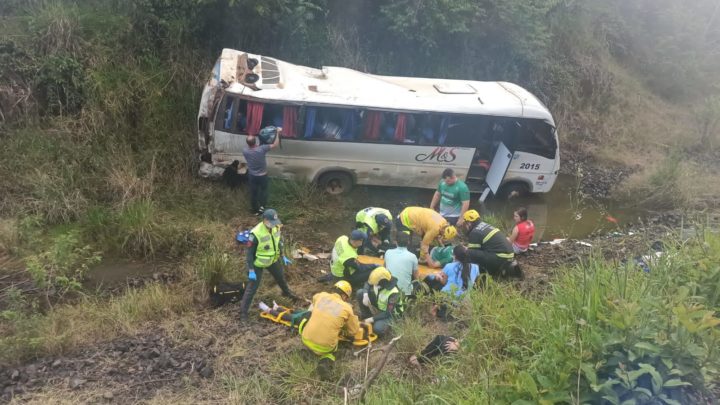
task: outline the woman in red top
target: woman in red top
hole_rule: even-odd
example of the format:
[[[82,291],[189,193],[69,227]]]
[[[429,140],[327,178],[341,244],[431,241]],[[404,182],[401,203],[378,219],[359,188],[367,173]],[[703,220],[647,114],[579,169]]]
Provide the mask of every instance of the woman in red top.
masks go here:
[[[513,217],[516,224],[513,229],[511,235],[507,238],[513,247],[514,253],[522,253],[527,251],[531,242],[533,240],[535,229],[534,223],[527,218],[527,208],[521,207],[514,212]]]

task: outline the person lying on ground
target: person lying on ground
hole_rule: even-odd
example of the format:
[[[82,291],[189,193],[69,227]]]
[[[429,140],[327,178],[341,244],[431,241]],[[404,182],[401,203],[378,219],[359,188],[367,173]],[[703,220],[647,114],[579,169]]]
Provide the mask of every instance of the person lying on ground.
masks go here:
[[[459,297],[465,294],[474,285],[476,280],[480,273],[479,265],[469,262],[468,249],[462,245],[458,245],[453,248],[453,261],[445,265],[443,269],[427,276],[426,281],[437,281],[437,283],[429,283],[433,289]]]
[[[341,333],[345,333],[349,336],[355,336],[360,329],[359,321],[353,310],[352,305],[348,302],[352,296],[352,287],[346,280],[336,282],[331,292],[321,292],[314,295],[311,306],[312,310],[308,320],[299,324],[299,332],[301,336],[301,340],[306,347],[320,358],[318,365],[318,373],[322,379],[327,379],[331,371],[332,364],[335,360],[334,353],[337,349]]]
[[[451,301],[460,298],[469,290],[473,287],[480,274],[480,268],[475,264],[469,262],[468,254],[468,249],[461,245],[457,245],[453,250],[453,261],[445,266],[442,270],[429,275],[425,279],[425,283],[430,287],[432,291],[439,291],[452,297]],[[448,304],[434,304],[431,310],[431,314],[445,320],[449,318],[449,309]]]
[[[512,245],[513,250],[516,255],[527,251],[534,237],[535,229],[534,223],[528,219],[528,213],[526,208],[522,207],[513,212],[513,219],[515,224],[509,237],[508,240]]]
[[[405,233],[409,235],[416,234],[422,237],[419,258],[419,263],[426,263],[429,255],[429,250],[431,245],[436,244],[441,246],[448,242],[452,241],[457,235],[457,231],[455,227],[449,224],[445,218],[435,211],[429,208],[421,207],[407,207],[400,213],[396,219],[396,224],[398,233]]]
[[[332,252],[331,261],[331,273],[335,281],[342,280],[348,281],[353,288],[358,288],[366,282],[371,272],[378,265],[370,264],[362,264],[357,260],[358,254],[357,250],[365,241],[367,237],[366,233],[360,230],[353,230],[349,237],[344,235],[339,237],[336,241]]]
[[[378,267],[372,271],[364,288],[358,291],[357,298],[361,311],[361,315],[365,323],[373,324],[373,330],[378,336],[382,336],[388,333],[390,329],[392,321],[401,316],[404,311],[405,296],[397,286],[397,281],[385,267]],[[372,312],[376,312],[375,316]]]
[[[412,355],[409,360],[410,363],[415,366],[420,366],[427,363],[437,356],[443,356],[456,353],[460,347],[460,341],[454,337],[442,335],[436,335],[432,341],[423,349],[419,355]]]
[[[447,264],[453,261],[453,257],[452,254],[454,247],[453,245],[449,245],[445,246],[437,246],[432,248],[429,256],[427,262],[427,267],[438,268],[443,268]]]

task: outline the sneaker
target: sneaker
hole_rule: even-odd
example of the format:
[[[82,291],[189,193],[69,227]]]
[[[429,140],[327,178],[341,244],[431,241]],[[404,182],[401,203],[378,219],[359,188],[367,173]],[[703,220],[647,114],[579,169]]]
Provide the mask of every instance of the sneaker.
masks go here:
[[[279,306],[273,299],[273,305],[272,310],[279,310]]]
[[[258,211],[261,214],[263,214],[265,210],[266,209],[262,206],[261,206]]]
[[[268,313],[272,310],[271,309],[268,305],[261,301],[260,303],[259,301],[258,307],[259,307],[261,311]]]

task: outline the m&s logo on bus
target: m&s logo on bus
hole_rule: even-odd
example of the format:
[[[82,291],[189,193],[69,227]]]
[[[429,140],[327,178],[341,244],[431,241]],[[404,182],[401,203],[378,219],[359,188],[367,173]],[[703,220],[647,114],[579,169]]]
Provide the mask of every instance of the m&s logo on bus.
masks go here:
[[[447,163],[452,162],[456,159],[455,148],[437,147],[430,153],[420,153],[415,156],[415,160],[419,162],[431,161],[434,160],[441,163]]]

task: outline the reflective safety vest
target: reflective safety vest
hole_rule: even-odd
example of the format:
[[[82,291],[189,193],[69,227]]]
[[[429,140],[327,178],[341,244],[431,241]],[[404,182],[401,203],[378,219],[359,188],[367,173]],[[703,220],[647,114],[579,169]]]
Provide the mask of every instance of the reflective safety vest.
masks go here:
[[[404,311],[404,295],[396,286],[391,289],[381,289],[377,294],[377,308],[381,311],[386,311],[388,303],[390,296],[394,294],[398,294],[398,299],[395,306],[393,313],[394,316],[400,316]]]
[[[264,223],[260,223],[251,230],[251,234],[253,234],[257,242],[257,247],[253,264],[255,267],[262,268],[267,268],[279,259],[280,255],[280,248],[279,244],[280,240],[280,232],[279,227],[273,227],[272,230],[268,230]]]
[[[357,249],[350,244],[348,236],[343,235],[336,240],[332,254],[332,258],[331,271],[334,276],[341,278],[344,276],[344,264],[348,259],[357,258]],[[351,269],[351,275],[354,270],[355,269]]]
[[[364,224],[375,234],[379,233],[379,227],[375,218],[379,214],[384,214],[388,219],[392,220],[392,215],[389,210],[384,209],[382,208],[370,207],[362,210],[357,213],[356,218],[356,222]]]

